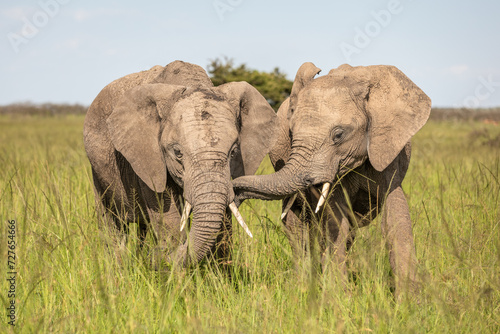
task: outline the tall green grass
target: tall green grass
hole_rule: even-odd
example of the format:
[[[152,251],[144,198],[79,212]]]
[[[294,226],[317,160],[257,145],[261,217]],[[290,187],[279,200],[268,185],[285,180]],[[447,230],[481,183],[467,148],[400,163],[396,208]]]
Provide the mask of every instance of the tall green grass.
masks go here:
[[[307,263],[296,271],[289,245],[279,222],[280,206],[278,202],[250,201],[242,206],[242,212],[254,235],[252,240],[235,224],[233,257],[230,266],[221,267],[210,261],[195,269],[168,273],[151,271],[135,254],[132,241],[129,255],[121,266],[99,241],[89,165],[82,144],[82,116],[71,116],[56,118],[22,117],[12,118],[0,117],[0,216],[2,223],[0,235],[0,300],[2,304],[0,332],[112,333],[119,332],[295,333],[376,332],[491,333],[500,332],[500,148],[488,142],[500,134],[500,127],[478,123],[430,122],[414,137],[412,163],[404,185],[412,215],[422,289],[418,297],[396,303],[391,292],[391,276],[389,263],[378,221],[359,231],[349,255],[351,278],[349,292],[344,291],[333,272],[328,272],[311,281]],[[7,222],[10,218],[17,221],[17,248],[16,327],[7,324]],[[261,167],[262,172],[271,172],[270,164],[267,160]]]

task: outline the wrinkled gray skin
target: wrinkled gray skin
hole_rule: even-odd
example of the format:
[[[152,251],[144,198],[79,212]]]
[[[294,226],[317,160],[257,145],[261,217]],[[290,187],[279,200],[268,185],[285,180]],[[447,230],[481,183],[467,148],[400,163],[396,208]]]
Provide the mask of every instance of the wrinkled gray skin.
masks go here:
[[[390,263],[395,274],[397,291],[401,291],[401,285],[408,282],[415,287],[416,257],[408,204],[401,186],[410,161],[410,139],[426,122],[430,113],[431,101],[420,89],[395,67],[384,66],[353,67],[345,65],[333,70],[327,75],[313,79],[321,71],[311,63],[304,63],[299,70],[295,79],[290,98],[283,103],[278,112],[279,128],[277,142],[269,155],[277,173],[261,176],[245,176],[232,181],[238,199],[255,198],[267,200],[282,199],[284,208],[293,193],[302,192],[284,219],[285,230],[295,252],[299,253],[305,250],[308,233],[319,235],[323,254],[328,254],[337,260],[345,281],[346,276],[345,255],[354,235],[355,228],[367,225],[382,211],[382,228],[390,255]],[[332,188],[325,206],[314,216],[314,211],[318,201],[322,185],[326,182],[332,183]],[[311,222],[317,218],[320,222],[318,231]]]
[[[88,110],[84,126],[84,144],[92,169],[96,201],[103,228],[111,232],[116,248],[123,248],[128,222],[139,222],[139,237],[143,241],[149,228],[152,232],[167,260],[184,265],[200,261],[218,242],[227,245],[231,238],[230,212],[226,207],[235,199],[230,178],[254,173],[272,144],[272,128],[276,123],[276,115],[265,99],[252,87],[244,82],[234,82],[214,87],[206,73],[201,67],[176,60],[165,67],[156,66],[149,70],[126,76],[111,83],[100,92]],[[193,218],[189,235],[186,240],[186,231],[180,233],[181,205],[182,200],[187,200],[193,207]]]

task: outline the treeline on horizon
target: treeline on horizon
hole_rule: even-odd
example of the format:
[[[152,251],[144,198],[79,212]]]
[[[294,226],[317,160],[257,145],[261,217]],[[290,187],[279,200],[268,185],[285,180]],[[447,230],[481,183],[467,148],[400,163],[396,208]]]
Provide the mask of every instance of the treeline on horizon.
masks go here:
[[[0,115],[39,116],[80,115],[85,115],[89,107],[78,104],[60,104],[50,103],[36,104],[29,102],[24,102],[0,106]],[[430,120],[478,121],[485,121],[500,122],[500,107],[490,108],[477,108],[473,109],[465,108],[457,108],[435,107],[431,110]]]

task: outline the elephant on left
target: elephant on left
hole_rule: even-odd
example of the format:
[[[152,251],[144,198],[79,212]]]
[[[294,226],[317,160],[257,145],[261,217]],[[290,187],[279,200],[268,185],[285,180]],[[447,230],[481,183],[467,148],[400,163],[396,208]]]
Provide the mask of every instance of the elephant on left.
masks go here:
[[[136,222],[141,246],[149,230],[154,236],[160,260],[184,266],[198,262],[213,250],[217,256],[227,256],[231,242],[231,211],[251,236],[235,205],[231,178],[255,173],[259,165],[272,146],[274,129],[277,125],[276,115],[264,97],[247,82],[232,82],[215,87],[204,70],[199,66],[176,60],[164,67],[156,66],[149,70],[128,75],[109,84],[98,95],[89,108],[84,123],[84,144],[91,166],[100,228],[111,233],[109,241],[115,249],[123,249],[127,238],[129,223]],[[193,219],[190,225],[182,232],[192,209]]]

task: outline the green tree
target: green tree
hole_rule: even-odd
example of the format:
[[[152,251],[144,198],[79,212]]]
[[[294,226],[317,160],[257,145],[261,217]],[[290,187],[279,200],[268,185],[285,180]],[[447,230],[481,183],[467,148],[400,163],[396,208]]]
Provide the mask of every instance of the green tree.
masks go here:
[[[290,95],[293,82],[287,79],[285,74],[277,67],[271,72],[263,72],[248,68],[244,63],[235,67],[233,59],[224,57],[224,61],[218,58],[211,60],[208,66],[208,72],[213,83],[217,86],[228,82],[237,81],[246,81],[257,89],[268,101],[273,108],[277,110],[283,101]]]

